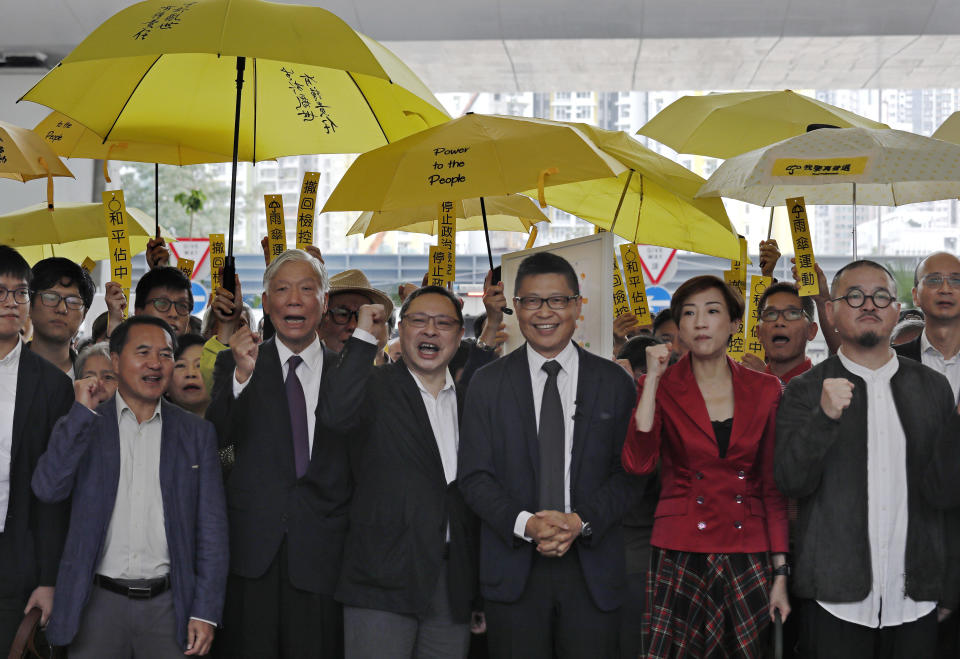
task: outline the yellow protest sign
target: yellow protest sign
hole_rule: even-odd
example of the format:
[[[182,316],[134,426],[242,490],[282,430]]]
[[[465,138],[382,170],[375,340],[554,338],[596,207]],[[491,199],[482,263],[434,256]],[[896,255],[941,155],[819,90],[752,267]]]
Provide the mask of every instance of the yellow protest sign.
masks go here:
[[[636,316],[640,325],[647,325],[652,324],[642,271],[640,258],[635,244],[622,244],[620,248],[624,271],[626,291],[632,313]]]
[[[750,294],[748,302],[747,320],[749,325],[746,337],[746,352],[754,355],[761,360],[765,360],[765,351],[758,334],[759,322],[759,302],[763,293],[772,283],[772,278],[759,275],[752,275],[750,281]]]
[[[794,248],[798,280],[800,284],[799,295],[804,296],[816,295],[819,291],[819,284],[816,272],[814,254],[805,204],[803,197],[787,198],[786,202]]]
[[[282,195],[275,194],[264,196],[267,225],[268,249],[268,259],[271,261],[286,250],[286,236],[284,219]]]
[[[225,238],[224,234],[209,234],[210,253],[211,293],[210,299],[212,300],[217,290],[222,284],[221,277],[222,271],[225,261]]]
[[[454,279],[450,276],[449,259],[449,253],[445,250],[438,246],[430,246],[428,259],[429,275],[429,285],[434,286],[447,287],[453,283]]]
[[[106,220],[106,231],[108,240],[111,264],[111,270],[110,279],[120,284],[122,288],[129,290],[132,283],[132,273],[127,216],[123,192],[119,190],[102,192],[102,197]]]
[[[731,260],[731,269],[723,272],[725,281],[739,291],[741,297],[746,297],[746,274],[748,258],[747,257],[747,243],[745,237],[739,236],[740,250],[740,256],[739,260]]]
[[[315,208],[320,172],[305,172],[303,179],[298,206],[296,238],[296,249],[303,249],[313,244],[314,232]]]
[[[629,302],[617,258],[614,252],[613,259],[613,311],[614,319],[630,311]]]
[[[88,274],[92,272],[96,265],[96,262],[89,257],[85,257],[84,261],[81,264],[81,268],[83,268]]]
[[[868,158],[864,156],[860,157],[832,158],[817,158],[813,159],[795,158],[780,158],[775,160],[772,167],[771,176],[846,176],[859,175],[864,173]]]
[[[193,260],[184,258],[178,258],[176,267],[189,279],[192,279],[193,274],[195,266],[195,262]]]
[[[443,201],[438,206],[437,225],[438,243],[437,248],[444,253],[443,264],[445,268],[444,279],[451,284],[455,281],[456,249],[456,219],[453,201]],[[436,265],[438,261],[431,260],[431,268]]]

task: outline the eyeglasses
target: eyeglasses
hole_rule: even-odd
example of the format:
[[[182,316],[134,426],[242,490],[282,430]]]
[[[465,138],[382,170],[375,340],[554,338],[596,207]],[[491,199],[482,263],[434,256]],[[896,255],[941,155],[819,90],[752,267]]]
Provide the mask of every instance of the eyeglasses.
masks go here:
[[[946,277],[938,273],[933,273],[926,276],[921,280],[924,285],[933,288],[940,288],[945,280],[946,280],[950,288],[956,289],[960,289],[960,275],[956,274],[952,274]]]
[[[832,299],[833,302],[844,300],[852,308],[859,308],[863,306],[867,298],[871,299],[875,308],[882,309],[888,307],[894,300],[893,296],[886,290],[880,289],[869,295],[858,289],[854,289],[849,291],[846,295]]]
[[[177,314],[181,316],[185,316],[189,314],[192,308],[192,307],[188,302],[182,301],[174,301],[164,297],[147,299],[147,303],[152,304],[156,310],[162,313],[166,312],[173,306],[175,309]]]
[[[74,310],[79,310],[84,307],[84,303],[81,297],[73,295],[63,296],[53,291],[45,291],[39,293],[40,299],[44,306],[55,308],[59,306],[61,301],[64,301],[67,309]]]
[[[9,294],[12,294],[14,301],[18,304],[25,304],[29,302],[29,289],[25,287],[10,289],[0,286],[0,303],[6,300]]]
[[[421,329],[426,328],[430,321],[432,320],[436,328],[440,331],[446,332],[453,331],[460,327],[461,323],[455,318],[444,315],[430,315],[423,313],[415,313],[402,316],[401,320],[404,324],[417,329]]]
[[[760,319],[765,322],[776,322],[782,316],[785,321],[797,321],[807,316],[802,309],[792,307],[780,310],[773,308],[765,308],[760,315]]]
[[[351,318],[358,319],[358,312],[344,307],[337,307],[329,310],[328,313],[335,324],[341,325],[345,325],[350,322]]]
[[[580,295],[555,295],[544,298],[539,296],[534,296],[514,297],[514,302],[520,305],[523,310],[539,310],[545,301],[549,308],[555,310],[561,310],[567,308],[571,301],[578,299]]]

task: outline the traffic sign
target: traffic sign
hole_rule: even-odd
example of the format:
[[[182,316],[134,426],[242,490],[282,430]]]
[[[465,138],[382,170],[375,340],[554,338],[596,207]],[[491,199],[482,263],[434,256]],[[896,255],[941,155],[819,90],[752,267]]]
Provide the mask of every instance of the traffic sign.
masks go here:
[[[675,276],[678,269],[678,262],[676,256],[677,250],[673,249],[650,245],[637,245],[646,283],[656,285],[666,284]]]
[[[192,314],[201,314],[207,305],[208,293],[205,287],[195,281],[191,281],[191,287],[194,303]]]
[[[660,286],[648,286],[646,290],[648,306],[651,312],[655,313],[669,307],[671,297],[669,292],[664,288]]]

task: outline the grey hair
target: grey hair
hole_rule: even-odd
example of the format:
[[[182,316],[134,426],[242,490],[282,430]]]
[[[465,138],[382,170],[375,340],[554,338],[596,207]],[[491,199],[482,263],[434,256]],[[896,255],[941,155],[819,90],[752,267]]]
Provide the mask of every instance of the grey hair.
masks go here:
[[[304,250],[296,249],[288,249],[272,260],[266,269],[263,276],[263,284],[264,290],[268,290],[270,282],[277,272],[285,263],[294,262],[303,262],[310,265],[314,271],[317,280],[320,285],[320,293],[322,297],[329,292],[330,286],[330,281],[325,266],[317,259]]]
[[[90,345],[81,350],[77,357],[75,364],[75,373],[80,377],[89,358],[100,355],[111,362],[111,356],[108,343],[104,341]]]

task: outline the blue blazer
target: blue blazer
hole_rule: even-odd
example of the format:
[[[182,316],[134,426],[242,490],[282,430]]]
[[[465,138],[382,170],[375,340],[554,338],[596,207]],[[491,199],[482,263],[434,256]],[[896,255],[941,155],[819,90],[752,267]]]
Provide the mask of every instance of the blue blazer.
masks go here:
[[[189,617],[220,623],[228,568],[227,515],[215,431],[210,423],[163,400],[161,408],[162,422],[160,476],[165,529],[171,566],[170,575],[177,629],[177,640],[185,650]],[[95,414],[77,402],[55,426],[46,451],[40,458],[31,483],[37,498],[51,503],[72,497],[69,531],[57,577],[55,603],[47,629],[47,638],[54,645],[68,645],[77,633],[84,608],[89,598],[117,496],[120,471],[119,432],[115,397],[100,405]]]

